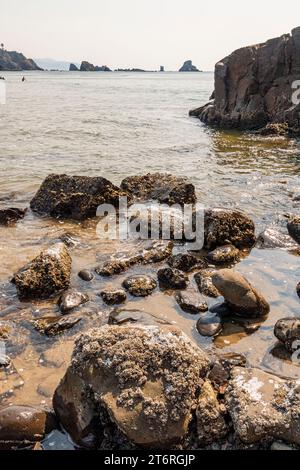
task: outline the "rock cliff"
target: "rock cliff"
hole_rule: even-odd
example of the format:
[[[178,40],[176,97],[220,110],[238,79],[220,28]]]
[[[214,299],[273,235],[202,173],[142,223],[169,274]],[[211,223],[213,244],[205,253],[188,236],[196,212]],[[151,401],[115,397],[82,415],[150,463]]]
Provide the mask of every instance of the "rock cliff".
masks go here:
[[[287,129],[295,133],[300,133],[300,104],[297,104],[297,92],[296,81],[300,79],[300,26],[290,33],[263,43],[239,49],[217,63],[215,67],[215,89],[210,102],[200,108],[190,111],[190,115],[199,117],[205,123],[223,128],[235,128],[245,130],[254,130],[277,124],[285,124]]]

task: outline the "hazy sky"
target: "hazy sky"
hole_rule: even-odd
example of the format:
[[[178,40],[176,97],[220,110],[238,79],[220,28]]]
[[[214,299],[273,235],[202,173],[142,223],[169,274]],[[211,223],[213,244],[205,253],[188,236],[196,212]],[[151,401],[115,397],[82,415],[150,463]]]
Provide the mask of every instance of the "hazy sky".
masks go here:
[[[29,57],[42,58],[49,58],[78,62],[84,59],[99,65],[105,64],[114,67],[137,67],[155,69],[161,64],[170,70],[178,69],[186,59],[192,59],[195,65],[204,70],[212,70],[215,62],[241,46],[256,43],[289,32],[293,27],[300,26],[300,0],[277,1],[253,0],[247,2],[235,0],[216,0],[212,1],[190,0],[0,0],[0,40],[8,50],[19,50]]]

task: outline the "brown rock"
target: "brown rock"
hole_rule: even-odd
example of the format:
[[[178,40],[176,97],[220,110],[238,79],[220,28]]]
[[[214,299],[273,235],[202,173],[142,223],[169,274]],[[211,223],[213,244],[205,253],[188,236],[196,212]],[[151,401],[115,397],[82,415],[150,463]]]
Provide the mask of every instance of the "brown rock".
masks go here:
[[[122,289],[118,289],[114,290],[106,290],[101,292],[100,295],[105,303],[108,305],[112,305],[124,303],[126,301],[127,297],[126,292]]]
[[[206,312],[208,310],[208,306],[204,298],[197,292],[190,289],[186,291],[178,292],[175,296],[176,301],[183,311],[193,314],[197,314],[202,312]]]
[[[116,427],[115,437],[119,431],[131,442],[138,446],[154,448],[166,448],[180,442],[187,433],[192,411],[197,402],[199,386],[208,368],[209,361],[205,353],[194,345],[181,331],[173,327],[158,328],[153,326],[135,327],[106,326],[100,329],[94,329],[84,335],[77,341],[71,365],[55,393],[53,402],[56,413],[61,423],[76,443],[85,446],[95,447],[103,437],[103,410]]]
[[[64,244],[60,243],[52,246],[46,250],[42,251],[40,255],[16,273],[13,280],[16,286],[18,294],[21,299],[46,299],[50,297],[54,294],[68,287],[70,282],[71,266],[72,261],[67,249]]]
[[[200,318],[197,322],[196,327],[201,336],[208,337],[212,337],[216,336],[221,333],[223,326],[222,328],[222,323],[220,317],[217,315],[209,315],[206,317],[200,317]]]
[[[202,294],[209,297],[216,298],[220,295],[218,291],[214,285],[212,281],[212,277],[215,271],[210,269],[205,269],[195,274],[194,278],[201,294]]]
[[[299,244],[300,244],[300,217],[296,216],[292,218],[287,224],[288,231],[291,237]]]
[[[24,217],[26,213],[27,209],[9,208],[7,209],[0,209],[0,225],[9,225],[14,223],[24,218]]]
[[[75,317],[71,317],[44,317],[33,321],[34,326],[37,331],[48,336],[55,336],[62,333],[67,330],[71,328],[81,321],[81,318]]]
[[[171,268],[179,269],[180,270],[184,272],[189,272],[193,270],[194,269],[203,269],[207,268],[207,262],[204,260],[200,259],[193,255],[188,253],[179,253],[179,254],[172,256],[168,259],[168,263]]]
[[[212,278],[213,283],[223,297],[224,297],[232,312],[242,316],[246,316],[258,318],[266,316],[270,310],[270,306],[263,296],[240,274],[230,269],[224,269],[215,272]]]
[[[218,264],[222,264],[231,263],[237,261],[240,255],[240,251],[232,245],[224,245],[226,246],[216,248],[215,250],[209,253],[208,252],[207,258],[210,262],[217,265]]]
[[[282,343],[283,343],[288,352],[293,353],[300,349],[300,318],[285,318],[280,320],[276,324],[274,329],[274,333],[277,339]]]
[[[26,447],[33,443],[38,442],[48,433],[54,428],[54,421],[53,416],[46,411],[27,406],[8,406],[0,408],[0,449],[7,449],[15,447]]]
[[[157,273],[159,281],[160,286],[164,288],[177,289],[184,289],[187,287],[188,281],[188,277],[182,272],[177,269],[166,268],[162,268]]]
[[[61,175],[49,175],[44,181],[36,194],[30,204],[32,210],[40,214],[48,215],[52,217],[79,219],[83,219],[96,216],[96,212],[99,205],[106,203],[111,204],[116,207],[118,207],[120,196],[127,196],[120,189],[104,178],[100,177],[75,176]]]
[[[226,392],[226,405],[232,419],[236,435],[246,444],[252,444],[257,443],[267,438],[281,439],[289,443],[300,444],[300,403],[299,382],[291,380],[285,380],[258,369],[248,369],[236,367],[232,370],[231,374],[232,378]]]
[[[208,445],[225,437],[228,431],[228,429],[220,406],[215,392],[209,381],[205,381],[202,387],[196,410],[197,426],[197,433],[199,441],[201,445]]]
[[[74,289],[68,289],[68,290],[64,292],[60,298],[59,303],[61,312],[64,314],[68,313],[83,304],[88,302],[89,301],[89,297],[87,295],[80,292]]]
[[[178,204],[191,204],[196,202],[195,187],[183,177],[179,177],[169,174],[156,173],[152,174],[149,174],[141,176],[132,176],[123,180],[121,184],[121,188],[135,198],[142,201],[151,200],[157,200],[161,203],[164,203],[169,205]]]
[[[139,275],[135,276],[132,276],[124,280],[123,284],[122,284],[125,289],[129,291],[130,294],[136,297],[145,297],[151,294],[157,287],[157,283],[155,279],[149,276],[145,275]]]

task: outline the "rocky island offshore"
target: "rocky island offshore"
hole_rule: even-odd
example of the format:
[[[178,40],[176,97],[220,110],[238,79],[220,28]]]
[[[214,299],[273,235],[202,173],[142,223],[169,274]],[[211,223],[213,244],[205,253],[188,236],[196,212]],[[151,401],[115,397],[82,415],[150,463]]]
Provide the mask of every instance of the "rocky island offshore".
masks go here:
[[[172,237],[168,240],[135,240],[122,246],[122,252],[98,253],[98,263],[87,267],[72,261],[85,242],[67,232],[52,238],[41,252],[10,276],[1,304],[0,338],[7,345],[7,355],[1,356],[0,369],[0,448],[33,448],[54,432],[69,433],[75,447],[90,449],[135,449],[150,448],[195,449],[300,448],[300,406],[299,383],[293,378],[283,378],[251,366],[242,354],[203,349],[185,335],[161,309],[159,313],[143,308],[139,302],[163,292],[174,298],[181,312],[193,318],[200,336],[218,338],[227,325],[237,324],[249,336],[258,331],[270,315],[270,297],[266,298],[258,285],[254,286],[236,270],[239,262],[249,255],[253,249],[271,242],[267,232],[257,234],[253,220],[240,210],[211,207],[204,212],[204,247],[200,251]],[[172,204],[196,204],[197,198],[194,185],[184,177],[155,173],[124,178],[119,187],[103,177],[48,175],[31,201],[29,207],[0,209],[1,231],[21,224],[25,217],[48,218],[58,225],[64,221],[96,224],[97,207],[106,202],[118,208],[119,197],[127,196],[129,203],[159,201],[171,210]],[[10,396],[25,385],[15,366],[19,354],[29,337],[41,355],[40,360],[44,365],[61,371],[60,382],[56,388],[44,382],[38,386],[39,394],[50,399],[53,394],[52,407],[27,406],[27,402],[9,405]],[[290,361],[300,338],[299,321],[291,316],[274,323],[274,343],[281,352],[280,361]],[[285,237],[271,235],[273,247],[299,250],[300,230],[299,218],[292,217],[287,221]],[[72,336],[75,342],[72,358],[63,372],[59,368],[62,360],[56,350],[58,343],[66,346]],[[182,224],[179,210],[173,219]],[[19,347],[10,349],[15,340]],[[47,346],[45,350],[40,347],[44,340]]]
[[[23,54],[15,51],[8,51],[3,48],[0,48],[0,71],[19,71],[42,70],[35,62],[31,59],[26,58]]]
[[[295,89],[293,84],[300,80],[300,27],[292,29],[292,34],[286,34],[278,38],[272,39],[264,43],[239,49],[217,63],[215,67],[215,89],[210,102],[199,108],[190,111],[190,115],[198,117],[206,124],[226,129],[254,130],[261,129],[264,134],[289,133],[300,135],[300,104],[294,104],[291,99]]]

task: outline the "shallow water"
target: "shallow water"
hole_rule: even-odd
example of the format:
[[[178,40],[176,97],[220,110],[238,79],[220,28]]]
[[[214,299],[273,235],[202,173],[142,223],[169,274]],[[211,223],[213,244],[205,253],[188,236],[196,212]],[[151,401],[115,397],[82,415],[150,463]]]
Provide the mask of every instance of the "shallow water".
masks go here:
[[[299,202],[292,200],[299,195],[300,142],[283,138],[264,138],[248,134],[221,132],[205,128],[198,120],[188,117],[188,110],[207,101],[213,88],[213,74],[147,73],[143,74],[109,73],[35,73],[26,73],[27,82],[21,83],[20,73],[5,73],[7,88],[7,104],[0,107],[0,207],[26,206],[45,176],[53,172],[106,177],[117,184],[127,175],[152,171],[165,171],[187,176],[195,184],[199,200],[208,206],[238,207],[248,212],[255,220],[258,232],[273,223],[283,228],[286,221],[284,213],[299,213]],[[97,295],[104,285],[120,286],[125,276],[135,272],[156,272],[157,266],[133,268],[124,275],[106,281],[97,276],[89,286],[77,277],[78,270],[97,266],[104,253],[112,253],[121,248],[116,242],[101,242],[96,236],[95,221],[76,223],[35,217],[29,210],[24,220],[13,227],[0,229],[0,321],[9,321],[14,329],[14,341],[6,344],[15,368],[9,376],[0,371],[0,401],[7,403],[29,404],[50,403],[52,394],[68,363],[76,334],[89,327],[104,324],[110,310]],[[276,358],[269,353],[276,343],[273,333],[274,322],[283,317],[298,315],[299,303],[295,288],[300,279],[300,257],[282,250],[255,250],[235,267],[264,293],[271,304],[271,313],[256,333],[248,335],[238,325],[227,325],[222,335],[214,341],[200,337],[195,328],[197,317],[182,313],[171,293],[157,291],[147,299],[137,300],[131,298],[126,307],[143,309],[178,325],[193,339],[208,349],[214,348],[245,353],[250,364],[289,377],[299,377],[299,368],[287,360]],[[82,317],[82,321],[68,332],[55,338],[46,338],[35,331],[30,322],[33,318],[59,312],[54,302],[25,304],[18,302],[14,288],[9,282],[13,273],[65,232],[71,232],[79,243],[73,250],[72,285],[89,291],[91,301],[74,314]]]

